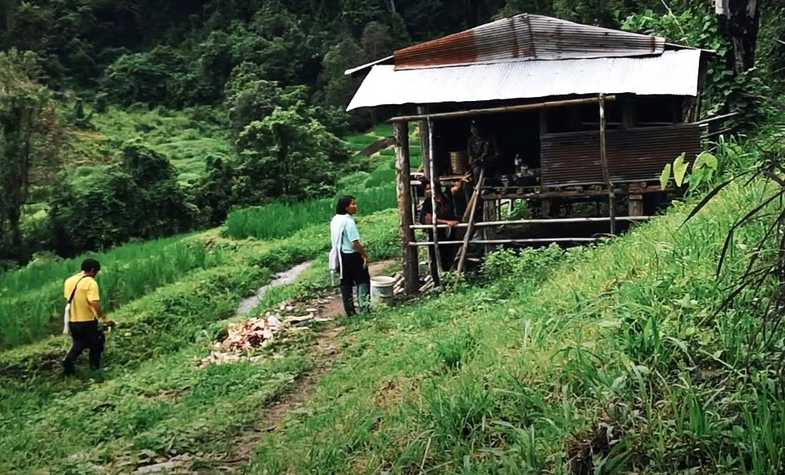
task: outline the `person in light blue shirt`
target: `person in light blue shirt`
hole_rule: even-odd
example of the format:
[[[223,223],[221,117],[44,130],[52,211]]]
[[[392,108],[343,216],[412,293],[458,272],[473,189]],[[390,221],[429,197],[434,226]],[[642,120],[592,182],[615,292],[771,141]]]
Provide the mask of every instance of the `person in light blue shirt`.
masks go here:
[[[356,313],[353,300],[353,287],[357,286],[357,292],[358,302],[361,312],[367,312],[369,305],[370,277],[368,269],[369,258],[361,239],[358,228],[352,216],[358,212],[357,200],[351,196],[343,196],[338,201],[336,207],[336,214],[332,219],[330,224],[331,234],[331,241],[333,249],[340,252],[341,295],[346,315],[350,316]]]

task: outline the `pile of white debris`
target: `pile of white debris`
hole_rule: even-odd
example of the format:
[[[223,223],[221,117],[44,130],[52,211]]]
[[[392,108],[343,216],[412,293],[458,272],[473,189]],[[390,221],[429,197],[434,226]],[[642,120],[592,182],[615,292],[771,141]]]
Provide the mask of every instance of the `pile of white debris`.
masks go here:
[[[326,322],[333,318],[319,316],[320,308],[329,301],[325,299],[318,299],[315,303],[318,307],[301,308],[291,303],[282,303],[277,310],[269,311],[259,318],[254,318],[235,323],[229,325],[226,338],[214,344],[213,348],[208,356],[200,360],[199,366],[203,368],[213,364],[223,364],[237,362],[243,360],[257,361],[262,356],[251,356],[255,351],[270,345],[284,334],[300,331],[305,329],[302,325],[313,322]]]

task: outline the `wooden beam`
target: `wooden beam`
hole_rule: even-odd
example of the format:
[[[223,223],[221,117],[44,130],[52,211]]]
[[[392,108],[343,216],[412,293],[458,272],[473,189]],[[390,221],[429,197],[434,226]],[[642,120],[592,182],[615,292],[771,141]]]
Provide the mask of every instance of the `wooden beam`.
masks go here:
[[[430,153],[430,135],[428,131],[429,125],[427,120],[420,120],[418,123],[423,171],[427,179],[430,175],[430,163],[429,159]],[[428,109],[427,106],[417,106],[417,111],[418,115],[427,116]]]
[[[475,244],[516,244],[535,243],[568,242],[596,242],[602,238],[579,238],[531,238],[509,239],[487,239],[471,240],[470,243]],[[421,241],[416,242],[410,242],[409,245],[414,247],[425,246],[429,246],[434,244],[433,242]],[[443,241],[438,244],[441,245],[462,245],[464,241]]]
[[[492,221],[474,223],[474,227],[481,227],[526,224],[545,224],[576,223],[608,222],[610,217],[577,217],[575,218],[532,219]],[[645,221],[651,219],[651,216],[622,216],[614,218],[618,221]],[[431,229],[433,225],[411,225],[412,229]],[[460,223],[453,228],[464,228],[469,225],[466,223]],[[438,228],[449,228],[449,225],[438,225]]]
[[[408,123],[401,122],[393,124],[396,156],[396,181],[399,213],[400,217],[400,231],[403,247],[403,272],[406,294],[414,294],[418,288],[418,256],[417,249],[407,245],[407,243],[415,241],[413,216],[410,177],[410,162],[408,128]]]
[[[615,193],[610,178],[607,156],[606,122],[605,107],[605,99],[603,94],[600,94],[598,98],[600,121],[600,159],[603,176],[607,189],[609,202],[610,234],[616,234],[615,229]]]
[[[422,114],[406,116],[399,116],[389,119],[390,122],[443,119],[466,117],[491,114],[537,110],[541,109],[598,103],[599,99],[595,97],[590,98],[553,101],[549,101],[513,106],[509,106],[477,109],[442,113],[428,114]],[[617,97],[612,95],[603,97],[605,101],[613,101]]]
[[[438,172],[435,167],[434,155],[433,132],[433,123],[429,118],[427,121],[429,150],[428,159],[430,170],[429,178],[431,193],[431,210],[433,249],[432,257],[436,260],[435,273],[432,277],[435,285],[439,285],[440,281],[440,277],[443,271],[442,267],[441,258],[438,240],[437,214],[436,193],[436,187],[441,185],[437,183],[436,176]]]

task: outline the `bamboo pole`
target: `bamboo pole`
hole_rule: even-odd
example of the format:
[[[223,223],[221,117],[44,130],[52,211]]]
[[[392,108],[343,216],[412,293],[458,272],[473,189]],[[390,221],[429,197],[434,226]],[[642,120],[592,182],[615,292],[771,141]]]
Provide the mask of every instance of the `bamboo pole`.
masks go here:
[[[411,295],[418,290],[418,256],[417,249],[406,244],[416,240],[413,227],[414,223],[413,217],[410,176],[410,162],[408,128],[408,123],[400,122],[393,124],[395,140],[396,162],[396,181],[400,222],[400,232],[402,241],[403,259],[403,273],[406,293]]]
[[[433,123],[429,117],[427,121],[428,135],[428,142],[429,150],[428,159],[430,171],[429,177],[431,193],[432,223],[433,243],[433,257],[436,261],[436,273],[433,277],[434,284],[438,286],[440,277],[443,272],[438,240],[437,210],[436,197],[436,186],[440,186],[435,178],[438,172],[434,165]]]
[[[430,136],[428,131],[429,125],[427,120],[424,119],[417,122],[418,123],[423,171],[427,179],[430,175],[430,163],[429,159],[430,153]],[[426,117],[428,110],[427,106],[417,106],[417,114]]]
[[[603,176],[605,182],[608,190],[609,208],[610,234],[616,235],[615,216],[615,193],[611,182],[607,157],[606,128],[605,101],[604,95],[600,94],[598,98],[600,121],[600,159]]]
[[[578,237],[574,238],[526,238],[504,239],[485,239],[471,240],[469,244],[504,244],[527,243],[540,243],[563,242],[595,242],[601,239],[597,238],[583,238]],[[425,241],[418,241],[416,242],[410,242],[409,245],[416,247],[433,245],[433,242]],[[442,241],[437,244],[442,246],[451,245],[462,245],[464,241]]]
[[[598,98],[593,97],[591,98],[575,99],[555,101],[548,101],[523,105],[486,108],[451,112],[430,114],[421,114],[405,116],[399,116],[389,119],[390,122],[425,120],[455,118],[501,113],[525,111],[588,104],[594,104],[598,102]],[[616,96],[604,96],[605,101],[612,101],[616,99]]]
[[[479,175],[471,205],[467,229],[463,241],[463,245],[460,250],[458,264],[456,269],[458,274],[462,273],[465,262],[466,255],[471,236],[473,232],[473,227],[475,219],[475,213],[477,204],[480,199],[480,195],[484,180],[485,169],[482,168]]]
[[[546,224],[569,223],[579,223],[606,222],[611,219],[608,217],[580,217],[576,218],[531,219],[491,221],[474,223],[474,227],[482,227],[508,225],[529,224]],[[643,221],[651,219],[651,216],[621,216],[614,218],[618,221]],[[433,225],[412,225],[411,229],[431,229]],[[469,225],[466,223],[460,223],[454,228],[464,228]],[[438,225],[439,229],[449,228],[449,225]]]

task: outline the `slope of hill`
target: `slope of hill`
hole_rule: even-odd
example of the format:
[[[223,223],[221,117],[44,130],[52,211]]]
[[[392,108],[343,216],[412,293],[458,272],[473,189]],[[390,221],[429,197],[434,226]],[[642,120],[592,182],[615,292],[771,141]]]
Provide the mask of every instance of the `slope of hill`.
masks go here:
[[[785,405],[776,389],[780,347],[763,347],[755,338],[761,320],[744,301],[715,315],[728,283],[714,279],[716,260],[728,227],[771,189],[765,182],[728,187],[686,227],[679,227],[691,206],[683,204],[623,237],[591,247],[496,253],[486,263],[480,281],[455,281],[447,290],[368,315],[324,324],[252,353],[255,357],[204,368],[200,363],[221,336],[240,298],[296,262],[317,257],[316,266],[298,283],[267,296],[256,315],[291,298],[306,305],[331,287],[324,268],[325,225],[308,226],[285,239],[262,241],[221,237],[214,231],[187,239],[224,256],[221,264],[193,272],[118,309],[113,316],[122,324],[110,340],[108,367],[102,374],[61,381],[56,375],[66,341],[54,338],[0,353],[1,408],[0,468],[10,472],[20,467],[89,473],[105,470],[126,471],[148,466],[214,471],[251,461],[251,473],[356,473],[434,471],[478,473],[517,472],[591,473],[700,471],[708,473],[777,473],[784,468]],[[392,210],[367,217],[359,222],[376,258],[398,254],[396,215]],[[765,229],[762,222],[741,231],[730,253],[729,275],[737,273],[750,256],[746,251]],[[53,432],[61,443],[50,444]],[[329,336],[329,350],[320,343]]]

